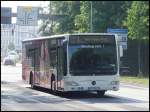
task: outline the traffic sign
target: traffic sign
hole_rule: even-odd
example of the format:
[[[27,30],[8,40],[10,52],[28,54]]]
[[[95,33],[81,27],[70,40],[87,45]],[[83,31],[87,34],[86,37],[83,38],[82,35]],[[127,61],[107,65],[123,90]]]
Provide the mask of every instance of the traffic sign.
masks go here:
[[[123,49],[127,49],[127,42],[120,42],[120,46],[121,45]]]
[[[128,30],[126,29],[115,29],[109,28],[108,27],[107,32],[118,33],[122,33],[120,34],[124,33],[126,33],[124,34],[128,33]]]
[[[108,28],[107,31],[107,33],[113,33],[117,34],[119,38],[119,42],[123,49],[126,50],[127,48],[127,38],[128,30],[126,29],[116,29]]]

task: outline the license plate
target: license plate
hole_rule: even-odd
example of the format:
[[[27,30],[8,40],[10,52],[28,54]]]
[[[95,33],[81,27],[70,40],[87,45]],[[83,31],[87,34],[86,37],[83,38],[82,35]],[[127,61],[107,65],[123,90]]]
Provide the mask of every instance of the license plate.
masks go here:
[[[100,87],[88,87],[88,90],[100,90]]]

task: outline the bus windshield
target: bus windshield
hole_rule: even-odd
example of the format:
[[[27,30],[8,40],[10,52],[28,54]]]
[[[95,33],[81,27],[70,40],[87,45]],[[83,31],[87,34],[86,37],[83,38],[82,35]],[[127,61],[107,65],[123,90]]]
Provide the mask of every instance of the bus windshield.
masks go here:
[[[89,44],[90,45],[70,45],[69,48],[69,54],[70,70],[70,74],[74,76],[91,75],[115,75],[117,72],[117,59],[116,46],[114,42],[114,44],[110,44],[102,43],[104,44],[100,43],[102,44],[93,45]]]

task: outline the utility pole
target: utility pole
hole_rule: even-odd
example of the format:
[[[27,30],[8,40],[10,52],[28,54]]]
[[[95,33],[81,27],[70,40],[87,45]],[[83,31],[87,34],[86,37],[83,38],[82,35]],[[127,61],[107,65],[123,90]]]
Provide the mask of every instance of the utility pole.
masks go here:
[[[141,63],[141,55],[140,57],[141,53],[141,40],[139,39],[138,52],[138,65],[139,71],[138,76],[141,77],[142,76]]]
[[[12,32],[12,38],[10,43],[9,41],[9,45],[11,42],[14,46],[15,45],[15,41],[14,37],[15,39],[14,33],[15,35],[15,28],[13,26],[12,30],[11,34]],[[15,49],[15,46],[14,47]]]
[[[91,20],[90,24],[91,34],[93,32],[93,28],[91,27],[93,27],[92,20],[92,1],[90,2],[91,6],[91,17],[90,21]]]
[[[11,32],[12,34],[12,40],[11,40],[13,44],[14,42],[14,29],[13,27]]]

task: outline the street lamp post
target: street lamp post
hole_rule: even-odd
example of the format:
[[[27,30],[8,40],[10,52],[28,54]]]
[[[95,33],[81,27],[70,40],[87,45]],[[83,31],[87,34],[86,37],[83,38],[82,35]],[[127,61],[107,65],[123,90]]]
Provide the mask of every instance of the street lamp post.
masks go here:
[[[92,20],[92,1],[90,2],[91,8],[91,17],[90,21],[91,19],[90,26],[91,32],[93,32],[93,28],[91,27],[93,27]]]

